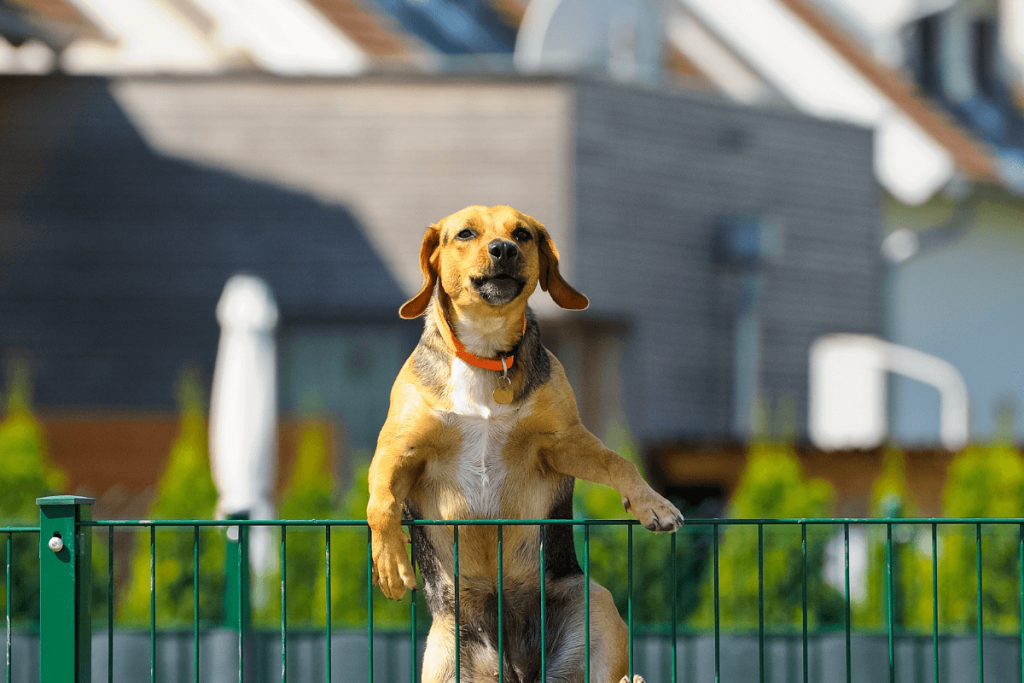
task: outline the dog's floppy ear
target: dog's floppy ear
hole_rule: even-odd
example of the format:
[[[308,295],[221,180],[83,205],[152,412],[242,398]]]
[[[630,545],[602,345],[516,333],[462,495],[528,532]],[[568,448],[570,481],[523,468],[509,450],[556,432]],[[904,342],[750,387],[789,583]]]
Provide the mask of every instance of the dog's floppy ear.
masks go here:
[[[537,222],[538,233],[539,263],[540,268],[539,277],[539,282],[541,289],[548,292],[557,305],[565,309],[574,310],[583,310],[589,306],[588,298],[568,284],[561,275],[559,271],[559,257],[557,249],[544,227]]]
[[[420,265],[423,276],[423,284],[420,291],[411,299],[402,305],[398,312],[403,319],[411,319],[422,315],[425,311],[433,294],[438,276],[438,269],[440,230],[437,224],[429,226],[424,235],[419,257]]]

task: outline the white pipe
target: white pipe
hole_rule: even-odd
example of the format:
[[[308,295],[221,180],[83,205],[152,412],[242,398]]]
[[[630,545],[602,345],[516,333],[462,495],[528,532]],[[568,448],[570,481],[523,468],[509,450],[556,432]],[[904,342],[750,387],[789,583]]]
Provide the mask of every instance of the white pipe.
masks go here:
[[[942,359],[908,347],[877,340],[885,352],[884,356],[888,370],[936,387],[940,394],[940,440],[948,450],[958,450],[967,444],[969,433],[969,405],[967,387],[960,372],[950,363]]]
[[[809,433],[815,444],[824,449],[851,448],[870,448],[880,444],[886,432],[886,407],[885,372],[899,374],[935,387],[940,393],[940,442],[949,450],[959,450],[967,444],[969,433],[969,405],[967,387],[960,372],[949,362],[923,352],[866,335],[837,334],[820,337],[812,345],[810,353],[810,380]]]

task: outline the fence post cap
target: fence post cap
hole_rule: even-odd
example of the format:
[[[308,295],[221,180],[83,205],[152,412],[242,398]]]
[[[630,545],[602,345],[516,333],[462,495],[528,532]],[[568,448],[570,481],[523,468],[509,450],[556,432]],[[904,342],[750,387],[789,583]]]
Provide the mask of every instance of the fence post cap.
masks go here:
[[[95,503],[95,499],[90,497],[71,495],[56,495],[36,498],[36,504],[40,506],[49,505],[91,505]]]

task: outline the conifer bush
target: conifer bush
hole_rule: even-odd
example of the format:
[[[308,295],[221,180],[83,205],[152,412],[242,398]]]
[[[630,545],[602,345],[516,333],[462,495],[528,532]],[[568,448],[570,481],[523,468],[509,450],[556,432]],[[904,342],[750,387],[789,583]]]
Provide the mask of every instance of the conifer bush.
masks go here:
[[[150,519],[213,519],[218,498],[210,467],[203,390],[198,371],[189,369],[180,376],[177,390],[180,415],[180,427],[149,512]],[[157,528],[155,537],[156,565],[155,599],[157,624],[161,626],[191,624],[193,619],[193,587],[194,534],[191,528]],[[208,527],[200,529],[199,576],[199,620],[206,622],[219,622],[223,607],[225,529]],[[125,623],[138,624],[148,623],[150,616],[150,537],[148,528],[135,532],[129,585],[120,602],[119,616]]]
[[[8,383],[5,405],[6,413],[0,425],[0,523],[14,525],[37,525],[39,521],[39,510],[35,498],[62,492],[67,482],[62,472],[51,464],[47,456],[45,440],[42,427],[31,411],[31,381],[27,362],[14,360],[7,367]],[[19,533],[12,536],[12,588],[11,605],[12,619],[34,621],[38,618],[39,573],[37,535],[33,533]],[[7,605],[6,584],[0,581],[1,604]]]
[[[893,599],[892,612],[894,624],[899,628],[923,631],[931,628],[932,621],[931,600],[932,591],[931,556],[920,551],[922,547],[930,547],[930,530],[914,525],[893,525],[893,538],[891,559]],[[861,603],[855,606],[855,621],[858,626],[871,629],[884,629],[888,627],[889,616],[887,562],[888,529],[883,525],[872,525],[867,528],[868,548],[865,598]],[[900,450],[890,448],[884,452],[882,472],[872,486],[871,513],[873,517],[894,519],[918,516],[918,510],[910,495],[907,483],[905,456]]]
[[[743,519],[766,518],[818,518],[831,516],[833,491],[825,480],[804,478],[794,447],[780,440],[761,438],[750,445],[746,468],[728,507],[728,517]],[[738,630],[756,629],[759,623],[758,530],[757,525],[732,525],[720,527],[719,579],[720,583],[719,606],[722,627]],[[771,628],[785,630],[802,625],[803,580],[800,526],[768,526],[764,527],[763,563],[765,625]],[[840,623],[844,614],[844,598],[823,580],[825,547],[833,530],[810,524],[807,528],[808,622],[811,627]],[[704,580],[699,607],[694,618],[695,625],[705,628],[714,623],[713,575],[709,572]]]
[[[368,495],[368,464],[357,467],[350,490],[344,495],[339,494],[339,483],[331,463],[329,426],[322,419],[309,419],[301,429],[295,465],[279,506],[281,519],[322,519],[357,520],[365,518]],[[290,527],[287,533],[286,599],[288,623],[297,627],[325,624],[327,616],[326,538],[324,527]],[[367,618],[367,536],[365,526],[349,527],[338,526],[331,530],[331,620],[333,624],[351,627],[365,625]],[[373,590],[375,628],[400,628],[408,625],[408,597],[399,603],[387,600],[375,586]],[[269,600],[257,613],[257,624],[280,623],[280,603]],[[263,591],[269,595],[280,593],[280,565],[266,574]],[[357,453],[352,456],[358,462],[366,462],[369,454]],[[420,613],[427,618],[425,607]]]
[[[968,445],[950,464],[943,496],[944,513],[946,517],[1001,518],[1024,517],[1024,460],[1012,443],[1012,428],[1004,427],[991,445]],[[1020,597],[1019,560],[1020,528],[1016,525],[991,525],[982,527],[982,594],[985,631],[1014,632],[1020,628]],[[977,604],[977,542],[975,525],[945,526],[940,528],[939,589],[939,617],[942,627],[954,629],[975,629],[978,623]],[[931,594],[926,597],[930,615]]]

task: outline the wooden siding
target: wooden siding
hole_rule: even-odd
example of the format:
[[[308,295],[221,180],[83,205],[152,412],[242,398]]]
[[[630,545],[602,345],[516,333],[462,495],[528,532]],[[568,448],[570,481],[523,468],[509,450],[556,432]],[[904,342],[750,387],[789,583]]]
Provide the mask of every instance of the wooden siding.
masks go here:
[[[761,267],[762,287],[757,312],[760,329],[760,390],[768,400],[791,399],[796,405],[796,428],[802,432],[806,423],[808,346],[815,337],[830,332],[881,333],[880,195],[872,173],[871,132],[792,114],[737,106],[696,94],[667,94],[645,89],[584,82],[577,85],[575,110],[578,283],[593,301],[589,315],[630,321],[630,338],[623,364],[624,405],[633,430],[644,440],[729,434],[732,430],[734,320],[741,278],[734,269],[714,263],[711,240],[721,217],[748,213],[781,227],[782,255]]]

